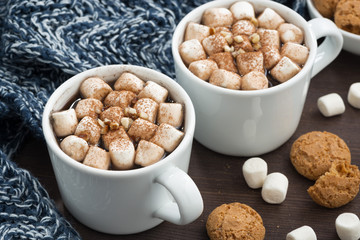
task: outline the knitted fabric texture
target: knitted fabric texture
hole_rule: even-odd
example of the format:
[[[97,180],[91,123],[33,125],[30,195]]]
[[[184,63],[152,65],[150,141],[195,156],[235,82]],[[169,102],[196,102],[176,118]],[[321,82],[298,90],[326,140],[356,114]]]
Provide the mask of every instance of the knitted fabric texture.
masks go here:
[[[171,40],[175,27],[182,17],[194,8],[208,1],[205,0],[140,0],[124,1],[102,0],[0,0],[0,172],[0,239],[80,239],[79,235],[58,211],[45,189],[33,175],[26,170],[19,167],[11,160],[26,136],[31,135],[43,140],[41,124],[42,111],[50,95],[60,84],[73,75],[88,69],[109,64],[130,64],[144,66],[161,72],[175,79],[171,49]],[[278,1],[291,7],[306,17],[305,0],[297,1]]]

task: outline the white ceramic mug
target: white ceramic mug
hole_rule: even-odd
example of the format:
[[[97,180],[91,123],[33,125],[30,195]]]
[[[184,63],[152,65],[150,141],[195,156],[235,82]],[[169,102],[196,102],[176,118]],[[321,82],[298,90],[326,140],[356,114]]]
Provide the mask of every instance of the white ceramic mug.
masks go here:
[[[268,6],[281,15],[287,22],[295,24],[303,30],[305,38],[305,44],[310,50],[307,62],[299,73],[288,81],[268,89],[252,91],[234,90],[222,88],[208,83],[198,78],[189,71],[181,59],[178,48],[183,41],[186,27],[189,22],[200,22],[203,12],[207,9],[213,7],[224,7],[228,8],[236,1],[231,0],[209,2],[195,9],[185,16],[178,25],[174,33],[172,41],[172,51],[174,59],[177,80],[187,92],[191,98],[195,108],[197,121],[195,131],[195,139],[210,149],[223,154],[238,156],[254,156],[269,152],[279,147],[293,135],[299,123],[311,78],[336,58],[342,48],[343,40],[341,35],[334,23],[327,19],[314,19],[308,22],[293,10],[277,2],[260,0],[250,0],[254,7],[256,12],[260,12]],[[317,39],[325,37],[324,41],[318,48]]]
[[[187,224],[199,217],[203,210],[203,200],[197,187],[187,173],[190,159],[195,123],[195,114],[193,105],[188,95],[176,82],[165,75],[147,68],[127,65],[110,65],[89,70],[78,74],[63,83],[51,96],[44,109],[42,125],[45,138],[58,185],[64,204],[74,217],[87,226],[98,231],[113,234],[126,234],[137,233],[152,228],[165,220],[180,225]],[[51,112],[60,110],[77,95],[80,84],[86,78],[92,76],[99,76],[108,82],[115,81],[123,71],[132,72],[145,81],[150,80],[156,82],[168,89],[170,97],[177,102],[184,104],[185,108],[184,119],[184,138],[176,149],[162,160],[152,165],[142,168],[122,171],[94,169],[72,159],[61,150],[52,129],[50,118]]]

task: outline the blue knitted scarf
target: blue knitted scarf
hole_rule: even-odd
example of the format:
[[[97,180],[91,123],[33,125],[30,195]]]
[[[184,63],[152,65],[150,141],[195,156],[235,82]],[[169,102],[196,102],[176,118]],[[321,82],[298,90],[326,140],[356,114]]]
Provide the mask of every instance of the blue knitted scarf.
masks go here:
[[[59,212],[45,189],[34,176],[26,170],[19,167],[11,160],[26,136],[30,135],[43,140],[41,124],[42,111],[50,95],[60,84],[73,75],[85,70],[103,65],[114,64],[130,64],[144,66],[157,70],[173,78],[175,77],[171,49],[171,39],[176,25],[184,15],[208,0],[136,0],[130,1],[98,0],[0,0],[0,199],[0,239],[81,239],[78,234]],[[284,0],[279,2],[290,6],[305,17],[305,0],[294,1]]]

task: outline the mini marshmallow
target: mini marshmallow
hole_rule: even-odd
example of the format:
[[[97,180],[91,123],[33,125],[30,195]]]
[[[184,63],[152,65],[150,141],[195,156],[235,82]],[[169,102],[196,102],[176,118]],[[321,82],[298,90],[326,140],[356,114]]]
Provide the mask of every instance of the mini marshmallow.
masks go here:
[[[200,24],[194,22],[190,22],[187,26],[185,33],[185,41],[193,39],[196,39],[200,41],[198,42],[202,42],[202,40],[210,35],[210,27]]]
[[[268,80],[264,73],[256,71],[252,71],[243,76],[241,82],[241,89],[244,90],[255,90],[264,89],[268,88]]]
[[[260,37],[260,43],[262,47],[267,46],[272,46],[277,48],[278,50],[280,47],[280,39],[278,31],[270,29],[259,28],[257,31]]]
[[[126,132],[123,126],[119,126],[118,129],[111,130],[106,133],[107,134],[102,134],[101,136],[104,147],[104,148],[108,150],[110,145],[112,141],[117,140],[115,139],[125,138],[129,139],[129,137]]]
[[[288,42],[284,44],[281,49],[281,56],[285,56],[289,58],[294,62],[300,65],[304,65],[308,57],[309,53],[309,49],[305,46],[296,43]]]
[[[261,194],[264,201],[271,204],[280,204],[285,200],[288,188],[288,180],[287,178],[284,174],[277,172],[267,175],[267,176],[262,187],[262,189]]]
[[[96,146],[91,146],[87,153],[85,158],[83,162],[83,164],[88,166],[100,169],[104,169],[105,170],[109,169],[110,165],[110,155],[108,152],[101,148]]]
[[[210,78],[211,75],[214,70],[218,69],[218,67],[215,61],[208,59],[204,59],[206,60],[200,60],[192,62],[189,66],[189,70],[195,75],[199,78],[206,81]]]
[[[92,145],[96,145],[99,141],[101,132],[101,128],[95,119],[92,118],[88,116],[85,116],[79,123],[76,128],[75,133],[75,135],[81,138],[82,138],[90,144]]]
[[[348,92],[347,99],[350,105],[356,108],[360,109],[360,82],[356,82],[358,83],[353,83],[350,87]]]
[[[232,32],[234,36],[239,35],[248,35],[248,36],[256,32],[256,27],[251,21],[247,20],[240,20],[233,24],[232,28]]]
[[[160,103],[159,108],[157,119],[157,124],[166,123],[175,127],[175,128],[179,128],[182,124],[184,115],[183,110],[183,105],[179,103]]]
[[[352,213],[341,213],[336,219],[335,223],[336,231],[338,235],[341,240],[358,240],[360,237],[360,222],[358,216]]]
[[[106,97],[108,93],[112,91],[112,89],[105,81],[98,77],[90,77],[83,81],[80,86],[80,91],[81,95],[85,98],[93,98],[97,99],[101,101]]]
[[[151,138],[150,142],[151,142],[165,149],[165,151],[169,152],[169,153],[173,151],[179,144],[183,138],[185,133],[168,124],[164,123],[161,123],[156,131],[154,137]]]
[[[293,24],[289,23],[282,23],[277,29],[278,32],[280,36],[282,43],[293,42],[293,43],[302,44],[303,42],[303,38],[304,38],[302,30],[298,27]]]
[[[255,18],[255,12],[253,6],[248,2],[244,1],[240,1],[235,3],[230,7],[230,11],[232,12],[233,16],[236,20],[246,19],[250,19]]]
[[[143,140],[141,140],[138,145],[136,150],[135,163],[143,167],[148,166],[157,162],[163,157],[165,152],[164,149],[157,145],[151,142]]]
[[[268,168],[267,164],[263,159],[256,157],[248,159],[244,162],[242,169],[243,175],[248,186],[253,189],[261,188],[262,187],[264,182],[267,175]]]
[[[228,48],[229,48],[229,46],[227,40],[220,34],[216,34],[212,35],[209,35],[211,36],[205,38],[202,42],[202,44],[207,54],[210,56],[213,54],[226,51],[224,50]]]
[[[332,93],[323,96],[318,99],[317,104],[318,107],[321,113],[326,117],[330,117],[332,116],[339,115],[345,112],[345,105],[340,95],[336,93]]]
[[[81,119],[86,116],[92,117],[93,118],[97,118],[98,114],[100,114],[103,108],[103,105],[101,101],[97,99],[91,98],[87,98],[79,101],[76,105],[75,109],[77,118],[80,119]]]
[[[88,153],[89,146],[87,142],[83,139],[74,135],[70,135],[63,139],[60,144],[60,149],[61,147],[62,151],[75,160],[80,162],[85,158],[87,151]]]
[[[132,168],[134,164],[135,154],[135,149],[133,144],[132,141],[126,138],[120,138],[122,139],[117,139],[111,142],[109,146],[109,150],[111,161],[113,165],[116,169],[125,170],[130,169]]]
[[[285,22],[285,20],[277,13],[272,9],[270,8],[266,8],[259,16],[257,19],[258,19],[258,23],[260,28],[271,29],[277,29],[279,25]]]
[[[304,226],[298,228],[294,230],[287,234],[286,239],[287,240],[317,240],[317,237],[313,229],[309,226],[304,225]]]
[[[52,124],[54,132],[55,132],[56,136],[60,137],[64,137],[70,135],[74,133],[78,123],[78,119],[77,119],[75,110],[71,108],[71,109],[52,113],[51,117],[53,122]]]
[[[233,16],[231,12],[226,8],[208,8],[210,9],[206,9],[202,16],[202,23],[207,26],[212,27],[230,26],[233,22]]]
[[[159,104],[153,100],[149,98],[141,98],[135,103],[134,108],[135,108],[137,112],[139,117],[149,121],[151,122],[155,122],[157,116]]]
[[[132,102],[136,99],[136,95],[134,92],[123,90],[119,91],[113,91],[108,94],[104,101],[104,105],[107,106],[118,106],[124,109],[129,106],[130,106]]]
[[[218,68],[227,70],[228,71],[237,72],[237,68],[234,62],[234,59],[231,53],[229,52],[220,52],[222,53],[217,53],[212,55],[210,58],[211,59],[215,61],[218,67]]]
[[[182,59],[187,66],[191,63],[198,60],[206,59],[206,54],[203,47],[198,39],[192,39],[190,40],[184,41],[179,47],[179,52],[181,56]]]
[[[168,96],[168,90],[160,85],[152,81],[147,81],[145,86],[143,90],[138,94],[138,98],[149,98],[157,102],[158,103],[165,102]]]
[[[247,52],[239,54],[236,58],[236,61],[239,72],[242,76],[252,71],[257,71],[264,72],[264,68],[263,63],[264,61],[262,52]]]
[[[133,74],[128,72],[125,72],[120,75],[120,76],[116,81],[114,85],[114,89],[119,91],[120,90],[124,90],[131,91],[137,94],[142,90],[145,84],[145,82]]]
[[[274,67],[271,71],[271,75],[277,80],[282,83],[288,80],[297,74],[301,69],[299,66],[290,59],[287,57],[285,56],[280,59],[280,60]]]
[[[264,60],[264,66],[266,69],[270,69],[272,68],[280,61],[281,57],[279,50],[279,49],[273,46],[263,46],[261,50],[263,54]]]
[[[128,131],[128,135],[135,141],[137,142],[142,139],[145,140],[150,140],[154,135],[158,127],[157,125],[144,119],[138,118],[132,123]]]
[[[241,86],[241,76],[233,72],[222,69],[219,69],[214,71],[213,72],[209,80],[209,83],[218,86],[225,88],[237,90],[239,90]]]
[[[109,121],[112,122],[119,123],[120,125],[121,119],[124,115],[122,108],[117,106],[112,106],[114,107],[110,107],[101,112],[99,116],[100,119],[107,124]]]

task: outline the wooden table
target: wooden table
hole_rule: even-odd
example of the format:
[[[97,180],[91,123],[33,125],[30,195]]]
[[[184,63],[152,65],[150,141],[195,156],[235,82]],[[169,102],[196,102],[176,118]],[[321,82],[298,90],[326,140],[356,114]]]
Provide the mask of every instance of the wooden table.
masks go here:
[[[119,236],[105,234],[94,231],[79,223],[65,208],[58,190],[55,178],[45,144],[42,140],[28,139],[14,159],[20,167],[27,169],[38,178],[46,189],[60,211],[84,239],[207,239],[205,224],[209,213],[216,207],[224,203],[239,202],[250,205],[262,216],[266,230],[266,239],[285,239],[287,233],[296,228],[306,225],[312,226],[317,235],[318,239],[338,239],[335,228],[335,220],[340,213],[347,212],[352,212],[360,216],[360,196],[358,196],[350,203],[337,209],[328,209],[315,204],[308,195],[306,191],[313,183],[296,172],[289,159],[289,154],[292,143],[302,134],[314,130],[331,132],[340,136],[347,143],[352,155],[352,163],[360,166],[360,110],[350,106],[347,101],[347,95],[350,85],[355,82],[360,82],[360,57],[343,51],[334,62],[312,79],[307,99],[298,129],[289,141],[275,151],[261,156],[268,164],[269,173],[274,172],[282,172],[289,178],[289,187],[286,200],[281,205],[272,205],[262,201],[260,189],[254,190],[247,186],[242,175],[242,166],[246,158],[226,156],[213,152],[194,140],[189,173],[199,188],[204,201],[204,210],[202,215],[194,222],[185,226],[178,226],[165,222],[154,228],[145,232],[133,235]],[[316,104],[318,98],[329,93],[339,93],[346,105],[346,110],[344,114],[329,118],[323,117],[319,111]]]

